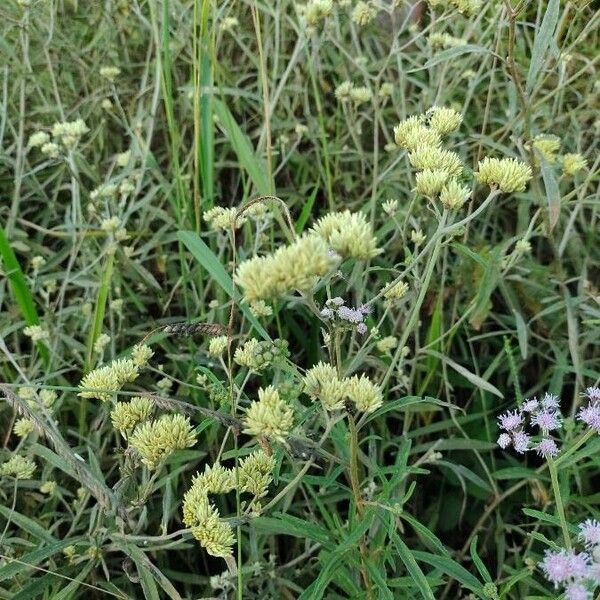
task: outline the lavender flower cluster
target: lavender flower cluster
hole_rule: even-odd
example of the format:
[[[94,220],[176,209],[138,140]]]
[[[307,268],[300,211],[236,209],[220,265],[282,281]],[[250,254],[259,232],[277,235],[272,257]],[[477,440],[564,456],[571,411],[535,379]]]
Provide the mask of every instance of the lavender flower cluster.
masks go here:
[[[340,297],[336,297],[331,299],[327,300],[325,307],[320,312],[321,317],[325,320],[330,320],[337,319],[350,325],[355,326],[357,333],[364,335],[368,330],[367,326],[364,321],[371,311],[370,307],[364,304],[357,308],[353,308],[345,305],[345,301]]]
[[[593,591],[600,583],[600,521],[589,519],[579,525],[579,538],[584,545],[586,551],[580,552],[573,550],[562,549],[555,551],[547,550],[544,558],[539,564],[547,580],[554,584],[555,588],[564,587],[565,600],[589,600]]]
[[[587,406],[581,407],[576,418],[588,427],[595,430],[600,434],[600,387],[588,387],[585,392],[585,395],[588,400]]]
[[[503,450],[511,446],[520,454],[534,448],[540,456],[553,457],[557,455],[559,451],[557,444],[550,436],[550,432],[559,429],[562,425],[562,417],[560,411],[560,400],[556,395],[546,392],[540,401],[536,398],[525,400],[518,409],[504,413],[498,417],[498,425],[503,431],[496,442]],[[532,437],[526,430],[527,425],[538,427],[542,439],[536,443],[532,443]]]

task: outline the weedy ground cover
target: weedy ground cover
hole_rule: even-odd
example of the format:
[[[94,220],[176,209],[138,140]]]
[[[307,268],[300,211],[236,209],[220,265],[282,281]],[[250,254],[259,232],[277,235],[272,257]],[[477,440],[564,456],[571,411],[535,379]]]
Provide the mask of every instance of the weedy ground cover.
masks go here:
[[[600,597],[599,435],[600,431],[598,120],[598,12],[595,2],[547,0],[358,1],[342,0],[212,2],[208,0],[9,0],[0,6],[0,192],[0,425],[0,597],[12,600],[35,598],[263,598],[590,599]]]

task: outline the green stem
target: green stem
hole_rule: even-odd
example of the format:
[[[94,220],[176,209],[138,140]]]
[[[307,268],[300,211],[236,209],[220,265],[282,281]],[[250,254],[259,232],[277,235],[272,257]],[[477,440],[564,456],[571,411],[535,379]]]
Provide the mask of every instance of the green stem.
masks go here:
[[[571,549],[571,541],[567,523],[558,480],[558,472],[554,460],[550,457],[547,458],[548,465],[556,507],[562,530],[565,546],[567,549]]]

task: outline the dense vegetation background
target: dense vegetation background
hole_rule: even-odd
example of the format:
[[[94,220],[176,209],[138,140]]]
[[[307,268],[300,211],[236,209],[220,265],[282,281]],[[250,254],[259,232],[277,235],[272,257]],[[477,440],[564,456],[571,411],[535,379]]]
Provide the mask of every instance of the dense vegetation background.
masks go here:
[[[293,1],[9,0],[0,6],[0,224],[0,379],[5,400],[0,401],[1,463],[18,453],[36,463],[32,476],[0,478],[0,596],[7,599],[96,597],[243,598],[555,598],[558,594],[535,567],[545,549],[559,542],[560,529],[545,459],[498,450],[496,416],[527,397],[558,393],[566,420],[559,437],[572,439],[582,391],[600,380],[598,137],[598,12],[594,3],[575,1],[403,2],[310,2],[307,8]],[[367,337],[344,331],[338,365],[349,375],[366,372],[383,388],[384,405],[361,424],[358,454],[359,496],[345,468],[350,460],[353,416],[325,424],[302,389],[301,372],[329,356],[324,324],[305,296],[289,295],[271,301],[272,313],[257,317],[268,335],[288,341],[287,365],[246,376],[208,353],[209,335],[181,336],[159,328],[177,322],[229,324],[233,348],[260,332],[237,301],[232,313],[230,277],[238,263],[288,244],[327,213],[347,210],[364,215],[382,251],[368,260],[343,260],[338,273],[313,292],[318,308],[337,295],[354,307],[370,301],[403,271],[408,293],[392,307],[373,302]],[[239,418],[260,387],[274,383],[295,408],[294,440],[260,444],[276,457],[276,471],[260,517],[240,519],[239,494],[219,497],[220,513],[229,517],[238,543],[228,561],[208,555],[182,523],[181,503],[195,473],[220,457],[230,466],[258,443],[226,421],[193,407],[231,414],[230,384],[240,388]],[[144,339],[155,355],[129,391],[160,394],[158,410],[187,413],[199,439],[154,472],[134,460],[122,435],[112,427],[108,404],[76,395],[84,374],[130,352]],[[442,206],[415,193],[415,170],[394,140],[395,125],[434,106],[453,107],[464,122],[443,144],[460,155],[472,194],[451,219],[464,220],[434,253],[427,243],[439,227]],[[598,514],[598,436],[558,471],[567,520],[572,525]],[[475,214],[490,191],[471,177],[482,157],[517,157],[531,166],[534,175],[525,192],[501,194]],[[213,227],[202,218],[212,207],[239,207],[262,195],[280,198],[266,203],[271,218],[248,220],[235,233]],[[562,156],[581,153],[588,164],[571,174]],[[24,413],[35,426],[21,437],[12,428]],[[53,132],[54,123],[84,121],[70,133]],[[533,143],[552,135],[561,139],[553,152]],[[338,88],[347,80],[360,90],[345,99]],[[45,131],[44,144],[32,143],[32,135]],[[380,345],[392,335],[399,347]]]

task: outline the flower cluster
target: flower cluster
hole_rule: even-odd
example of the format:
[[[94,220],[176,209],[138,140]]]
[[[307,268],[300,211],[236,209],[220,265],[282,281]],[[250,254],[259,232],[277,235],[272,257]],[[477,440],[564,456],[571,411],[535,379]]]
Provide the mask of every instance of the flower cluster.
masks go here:
[[[527,183],[532,179],[532,171],[530,166],[523,162],[514,158],[499,159],[495,158],[486,157],[478,163],[478,170],[475,174],[475,178],[481,183],[492,187],[496,187],[505,193],[520,192],[525,191]]]
[[[534,398],[525,400],[518,409],[504,413],[498,417],[498,424],[502,432],[496,442],[503,450],[511,446],[519,453],[524,453],[534,448],[540,456],[553,457],[557,455],[559,451],[557,444],[550,436],[550,432],[559,429],[562,425],[562,417],[560,411],[560,402],[558,397],[550,393],[546,393],[540,400]],[[528,425],[538,427],[541,438],[538,442],[532,444],[532,436],[525,430]]]
[[[600,387],[587,387],[585,394],[588,402],[585,406],[581,407],[576,418],[588,427],[596,431],[600,434]]]
[[[241,263],[237,269],[234,280],[244,289],[244,297],[250,302],[274,298],[297,290],[304,291],[311,289],[316,283],[319,277],[326,275],[335,265],[337,261],[335,256],[330,253],[328,244],[320,237],[313,234],[303,236],[291,244],[278,249],[272,254],[265,256],[252,258]]]
[[[377,241],[374,235],[372,226],[363,213],[353,213],[347,211],[329,213],[317,221],[312,230],[317,236],[324,239],[332,250],[344,258],[355,258],[359,260],[367,260],[377,255],[380,251],[377,247]]]
[[[353,404],[356,410],[366,413],[370,413],[376,410],[383,404],[383,396],[381,387],[373,382],[365,375],[340,378],[332,365],[320,362],[305,373],[304,380],[305,391],[312,400],[319,399],[327,411],[341,410],[349,400]]]
[[[356,329],[357,333],[362,335],[366,333],[368,329],[364,321],[370,312],[370,308],[366,305],[362,305],[357,308],[348,307],[344,304],[344,300],[340,297],[337,297],[327,300],[325,307],[320,312],[321,317],[325,320],[332,321],[337,325],[349,326]]]
[[[237,228],[243,225],[246,220],[243,216],[238,216],[238,211],[235,207],[224,208],[226,207],[215,206],[205,212],[203,218],[212,230],[222,230],[229,231],[233,228]]]
[[[138,453],[143,463],[151,469],[156,469],[159,464],[178,449],[184,449],[192,446],[197,442],[197,437],[188,418],[178,414],[164,415],[153,421],[147,421],[136,427],[129,440],[130,447]]]
[[[17,479],[31,479],[35,471],[36,467],[35,463],[30,459],[17,454],[13,454],[9,460],[0,465],[0,476],[11,476]]]
[[[82,119],[78,119],[70,122],[55,123],[52,128],[52,140],[49,134],[43,131],[36,132],[30,136],[28,143],[28,148],[39,148],[43,154],[51,158],[56,158],[60,156],[61,151],[74,149],[79,142],[82,136],[90,130]]]
[[[236,488],[236,475],[234,469],[228,469],[217,463],[212,466],[206,465],[203,473],[196,474],[190,488],[183,497],[183,523],[192,529],[192,534],[210,555],[218,557],[227,557],[231,555],[235,538],[230,524],[220,518],[219,510],[209,501],[209,495],[228,493]],[[272,479],[272,474],[275,464],[274,458],[266,455],[263,451],[259,450],[242,459],[239,464],[237,477],[240,485],[240,492],[247,492],[253,495],[253,508],[259,508],[257,500],[264,496]]]
[[[234,362],[255,372],[259,372],[269,367],[270,365],[280,363],[286,360],[289,355],[287,340],[277,339],[270,341],[259,341],[255,338],[252,338],[237,348],[234,354]]]
[[[139,376],[139,367],[132,359],[116,359],[109,364],[90,371],[82,380],[79,386],[80,391],[77,395],[83,398],[91,398],[100,400],[104,402],[110,400],[122,387],[125,383],[134,381]]]
[[[394,130],[396,143],[409,151],[408,160],[418,171],[416,175],[416,192],[429,198],[439,198],[444,207],[454,211],[461,208],[471,195],[470,187],[461,185],[458,179],[463,173],[463,164],[457,153],[440,148],[442,137],[458,129],[462,122],[462,115],[452,108],[434,106],[422,115],[409,117],[400,123]]]
[[[555,588],[564,588],[565,600],[589,600],[593,592],[600,583],[600,563],[598,559],[600,555],[600,522],[593,519],[588,519],[578,525],[579,533],[579,539],[586,549],[582,553],[571,549],[547,550],[543,560],[538,564],[547,580],[553,584]]]
[[[114,428],[123,433],[131,431],[134,427],[148,419],[153,411],[154,405],[152,401],[147,397],[134,397],[128,402],[117,402],[110,414],[112,424]]]
[[[254,436],[272,439],[283,443],[287,437],[293,425],[294,412],[291,406],[281,399],[278,390],[271,386],[258,389],[259,400],[252,402],[246,411],[244,422],[244,433]]]
[[[356,4],[351,14],[351,18],[353,22],[360,26],[364,26],[370,23],[377,15],[377,8],[371,4],[362,0],[359,0]]]
[[[308,28],[312,29],[317,27],[321,21],[323,21],[330,16],[333,10],[333,0],[311,0],[305,5],[298,8],[301,17]]]

